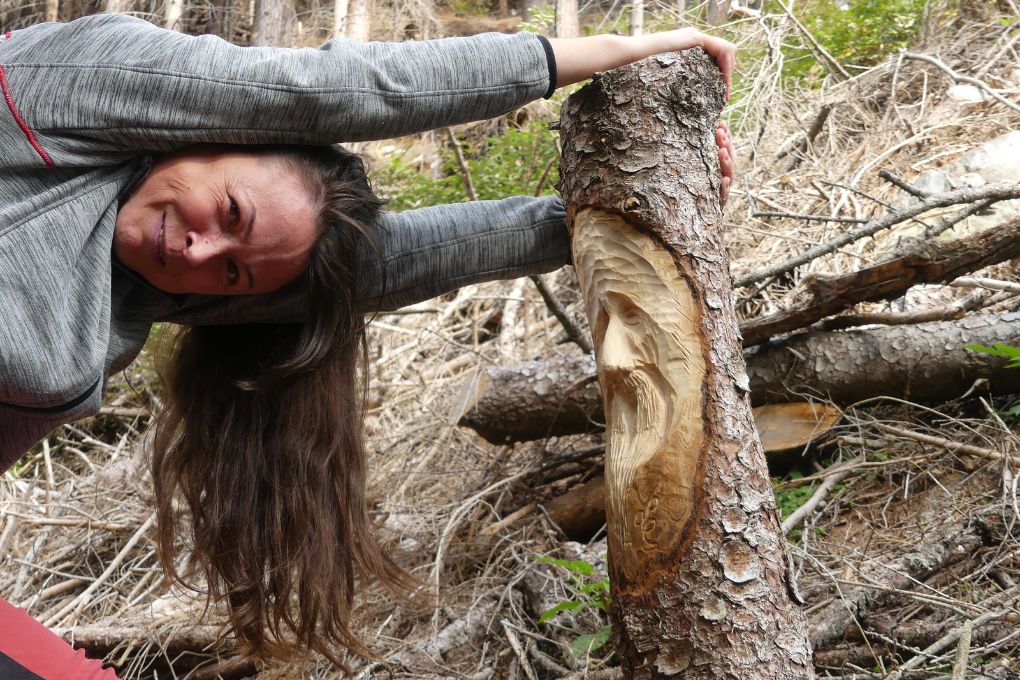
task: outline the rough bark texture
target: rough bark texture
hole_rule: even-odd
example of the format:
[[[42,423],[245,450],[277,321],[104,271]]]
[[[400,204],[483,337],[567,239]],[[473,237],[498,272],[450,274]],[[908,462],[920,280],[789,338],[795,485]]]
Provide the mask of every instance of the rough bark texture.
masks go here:
[[[290,17],[291,11],[286,0],[255,0],[251,44],[255,46],[271,46],[284,47],[289,46],[291,41],[290,30]]]
[[[806,333],[772,345],[762,345],[746,355],[753,404],[785,402],[815,395],[843,405],[884,394],[924,403],[938,403],[960,396],[978,379],[987,379],[992,393],[1010,394],[1020,392],[1020,371],[1004,368],[1004,360],[964,349],[964,344],[1020,344],[1020,313],[975,315],[959,320],[862,330]],[[602,429],[605,419],[593,357],[560,357],[487,370],[476,402],[460,421],[493,442],[522,441]]]
[[[725,252],[719,232],[719,175],[713,134],[724,92],[717,68],[699,49],[675,55],[662,55],[601,75],[567,101],[562,112],[563,148],[561,188],[574,238],[574,259],[588,306],[602,380],[608,382],[607,472],[610,576],[613,586],[612,619],[617,650],[627,678],[776,678],[813,678],[804,617],[789,596],[785,550],[761,444],[754,430]],[[625,330],[629,323],[650,334]],[[672,343],[662,342],[662,334],[673,335]],[[672,360],[683,354],[687,363]]]

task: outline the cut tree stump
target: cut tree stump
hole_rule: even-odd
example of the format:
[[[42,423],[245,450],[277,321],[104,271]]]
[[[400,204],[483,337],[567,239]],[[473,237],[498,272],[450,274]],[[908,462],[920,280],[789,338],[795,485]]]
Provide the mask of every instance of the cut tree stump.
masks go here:
[[[754,429],[726,256],[720,233],[719,176],[714,131],[723,100],[723,86],[717,67],[700,49],[656,57],[598,76],[565,103],[561,116],[563,148],[561,190],[566,206],[575,263],[593,334],[607,417],[606,451],[607,517],[614,642],[626,677],[642,679],[800,679],[814,677],[804,617],[791,598],[785,547],[761,444]]]
[[[1020,313],[1007,313],[967,316],[960,320],[847,331],[805,333],[776,344],[760,346],[746,356],[753,405],[804,399],[811,395],[843,405],[884,394],[921,403],[938,403],[959,397],[978,380],[988,380],[991,393],[1010,394],[1020,392],[1020,370],[1004,369],[1005,360],[964,349],[964,344],[1020,344]],[[489,369],[482,374],[482,383],[461,422],[492,442],[521,441],[601,430],[605,420],[593,357],[558,357],[548,360]]]

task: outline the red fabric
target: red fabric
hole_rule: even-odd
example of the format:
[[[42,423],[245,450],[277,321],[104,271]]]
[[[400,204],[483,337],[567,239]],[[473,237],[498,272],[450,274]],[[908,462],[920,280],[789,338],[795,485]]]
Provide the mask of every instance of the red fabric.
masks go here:
[[[0,651],[25,669],[46,680],[118,680],[112,669],[102,669],[102,662],[87,659],[83,650],[76,650],[21,610],[0,599]]]

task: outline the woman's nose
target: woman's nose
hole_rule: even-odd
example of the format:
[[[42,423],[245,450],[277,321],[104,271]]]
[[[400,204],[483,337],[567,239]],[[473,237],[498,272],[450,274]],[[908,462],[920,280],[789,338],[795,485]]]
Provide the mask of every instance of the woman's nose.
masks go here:
[[[222,255],[227,245],[225,239],[215,234],[202,233],[194,231],[186,232],[183,255],[190,266],[199,266]]]

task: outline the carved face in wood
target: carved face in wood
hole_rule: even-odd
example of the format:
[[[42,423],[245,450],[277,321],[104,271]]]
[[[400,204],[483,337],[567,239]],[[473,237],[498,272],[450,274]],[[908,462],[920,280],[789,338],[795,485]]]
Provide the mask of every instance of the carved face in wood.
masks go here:
[[[594,337],[607,421],[606,479],[609,496],[607,506],[613,579],[619,585],[635,583],[650,575],[656,563],[669,560],[686,535],[694,512],[701,474],[699,466],[703,443],[702,388],[705,370],[697,307],[669,252],[613,214],[583,210],[574,222],[574,255]]]

